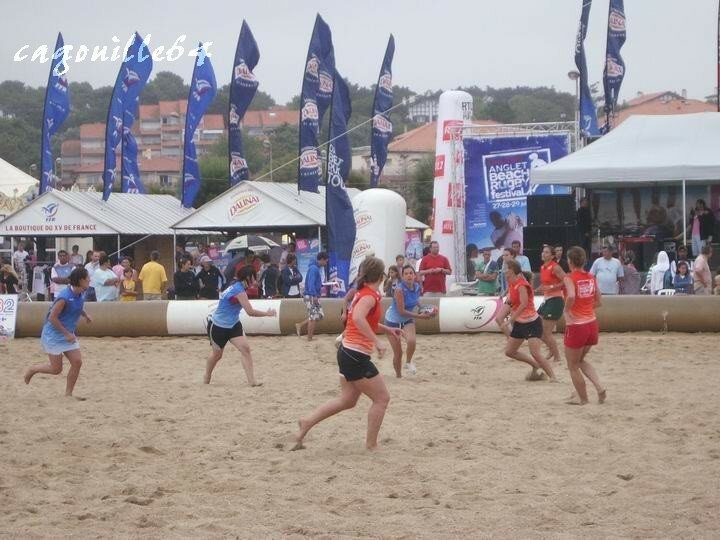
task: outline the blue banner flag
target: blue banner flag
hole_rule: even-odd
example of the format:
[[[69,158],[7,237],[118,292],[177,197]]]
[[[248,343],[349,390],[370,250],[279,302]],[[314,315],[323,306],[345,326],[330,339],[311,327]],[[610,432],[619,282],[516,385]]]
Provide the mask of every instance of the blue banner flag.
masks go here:
[[[135,70],[138,76],[138,81],[129,90],[125,100],[123,120],[123,128],[121,182],[121,192],[126,193],[145,193],[145,189],[141,179],[138,161],[138,152],[137,143],[131,130],[139,111],[140,95],[148,81],[153,67],[152,59],[145,45],[141,43],[138,47],[138,55],[135,62]]]
[[[127,53],[120,67],[112,93],[106,123],[105,150],[103,180],[103,200],[107,201],[112,191],[115,179],[116,158],[115,153],[117,147],[122,141],[126,107],[133,107],[152,70],[152,62],[149,50],[138,33],[136,31],[133,43],[128,49]]]
[[[130,130],[135,120],[139,110],[139,96],[135,101],[135,106],[126,108],[124,114],[122,160],[122,174],[121,191],[124,193],[137,193],[142,194],[146,193],[141,177],[138,160],[138,149],[136,139]]]
[[[229,158],[230,186],[234,185],[249,178],[249,171],[243,149],[241,124],[245,113],[256,92],[259,83],[252,72],[259,61],[259,50],[254,37],[247,23],[243,21],[236,49],[235,58],[231,79],[228,120],[229,132]]]
[[[339,284],[336,296],[344,296],[347,291],[350,267],[356,232],[356,227],[352,205],[346,189],[346,184],[351,168],[351,149],[347,133],[347,124],[351,115],[351,104],[347,85],[336,70],[334,80],[334,89],[331,109],[326,188],[326,223],[328,234],[329,268],[328,277]]]
[[[318,94],[320,90],[320,70],[326,71],[326,65],[330,60],[334,66],[334,58],[332,54],[332,41],[330,29],[318,13],[315,23],[307,55],[300,99],[299,148],[298,179],[298,189],[317,193],[322,173],[322,168],[317,147],[321,119],[318,101]],[[322,99],[326,100],[327,85],[326,81]],[[332,76],[330,82],[330,94],[332,94]],[[325,62],[325,66],[321,66]]]
[[[207,56],[201,43],[198,48],[198,56],[193,72],[188,100],[184,134],[184,149],[183,170],[182,205],[187,208],[192,208],[195,199],[200,189],[201,182],[199,166],[193,136],[205,112],[216,95],[217,85],[213,68],[209,58]]]
[[[51,144],[51,138],[67,118],[70,108],[70,94],[67,79],[64,74],[59,74],[68,68],[64,63],[65,50],[62,36],[59,32],[52,59],[46,92],[44,106],[41,145],[41,172],[39,192],[41,194],[54,187],[54,174],[53,167],[54,163]]]
[[[580,74],[579,79],[579,111],[580,131],[583,136],[588,137],[596,137],[600,136],[595,105],[591,96],[588,80],[588,74],[584,43],[586,36],[592,0],[582,0],[582,7],[580,23],[577,35],[575,50],[575,63]]]
[[[390,35],[379,76],[374,98],[372,123],[370,169],[370,187],[377,187],[379,179],[387,158],[387,147],[392,134],[393,127],[388,112],[391,108],[393,101],[392,64],[395,48],[394,36]]]
[[[609,117],[614,112],[617,102],[620,89],[625,73],[625,64],[621,56],[620,51],[626,39],[626,20],[623,0],[610,0],[608,21],[606,59],[603,79],[605,98],[605,110],[608,121],[606,128],[610,128]]]

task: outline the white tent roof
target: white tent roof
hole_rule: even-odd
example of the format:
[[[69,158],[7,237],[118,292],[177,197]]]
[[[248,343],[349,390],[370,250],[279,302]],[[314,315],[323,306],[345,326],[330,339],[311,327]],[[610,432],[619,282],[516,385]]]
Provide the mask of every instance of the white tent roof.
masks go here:
[[[38,184],[38,181],[34,178],[1,158],[0,159],[0,192],[9,197],[16,195],[21,196],[26,193],[28,189]]]
[[[680,115],[631,116],[617,128],[593,143],[576,152],[531,172],[531,182],[536,184],[607,185],[620,183],[631,184],[681,182],[704,182],[720,180],[720,114],[712,112]]]
[[[324,187],[320,187],[320,193],[298,192],[296,184],[246,181],[241,183],[207,203],[190,215],[177,222],[173,227],[177,229],[226,230],[237,228],[252,230],[316,226],[325,226],[325,196]],[[406,228],[425,229],[426,225],[406,215]],[[348,195],[352,199],[360,193],[359,189],[348,188]]]
[[[0,222],[0,234],[28,234],[40,236],[82,236],[105,235],[173,235],[175,232],[170,225],[192,212],[183,208],[179,200],[171,195],[152,195],[112,193],[107,202],[102,201],[102,192],[74,192],[51,190]],[[200,231],[193,231],[188,234],[193,234]]]

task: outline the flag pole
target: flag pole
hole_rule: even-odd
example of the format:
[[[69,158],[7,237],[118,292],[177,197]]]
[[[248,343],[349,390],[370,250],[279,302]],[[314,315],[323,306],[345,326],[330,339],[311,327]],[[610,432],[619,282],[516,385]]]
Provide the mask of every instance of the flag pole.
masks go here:
[[[718,10],[718,26],[717,30],[718,32],[717,39],[717,66],[716,97],[717,111],[720,112],[720,3],[719,1]]]

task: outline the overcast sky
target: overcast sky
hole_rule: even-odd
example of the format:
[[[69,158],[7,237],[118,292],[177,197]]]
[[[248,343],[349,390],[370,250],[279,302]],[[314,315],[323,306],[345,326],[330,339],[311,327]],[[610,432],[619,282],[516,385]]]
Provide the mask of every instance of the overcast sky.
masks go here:
[[[574,93],[574,85],[566,76],[573,67],[573,49],[582,0],[332,0],[188,1],[158,2],[130,0],[104,1],[57,0],[21,1],[4,11],[0,25],[0,80],[20,80],[32,86],[45,85],[50,64],[12,61],[14,53],[27,43],[31,51],[45,42],[52,49],[58,31],[62,31],[66,44],[115,47],[111,37],[117,36],[123,44],[135,28],[143,35],[152,34],[151,45],[170,47],[179,35],[186,34],[185,49],[200,41],[214,41],[210,49],[219,85],[229,81],[236,42],[243,17],[248,21],[262,53],[256,72],[261,88],[282,104],[299,92],[303,66],[315,15],[318,11],[332,28],[338,70],[352,81],[368,86],[375,83],[389,33],[395,34],[394,82],[419,92],[470,85],[487,86],[544,85]],[[712,93],[716,84],[717,0],[625,0],[629,36],[622,53],[628,68],[619,100],[631,99],[638,92],[687,89],[689,97],[700,98]],[[601,80],[609,0],[594,0],[586,45],[591,82]],[[71,63],[68,78],[72,81],[89,81],[93,86],[112,85],[120,62]],[[170,70],[190,80],[193,59],[185,55],[179,61],[155,63],[154,71]]]

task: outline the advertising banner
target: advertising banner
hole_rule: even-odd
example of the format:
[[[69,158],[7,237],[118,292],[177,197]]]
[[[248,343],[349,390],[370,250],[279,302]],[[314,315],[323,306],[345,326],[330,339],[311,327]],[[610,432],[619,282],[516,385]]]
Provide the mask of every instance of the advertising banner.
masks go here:
[[[0,343],[14,338],[16,324],[18,300],[18,295],[0,295]]]
[[[319,240],[316,238],[296,238],[296,248],[297,266],[299,271],[303,277],[303,282],[300,289],[304,289],[304,281],[311,261],[316,260],[319,249]]]
[[[527,195],[569,194],[569,187],[546,185],[531,185],[531,173],[533,169],[541,167],[566,155],[569,149],[569,133],[561,134],[482,138],[466,138],[464,142],[465,152],[466,242],[475,244],[480,248],[490,247],[494,249],[509,247],[515,240],[523,242],[523,229],[527,222]]]

